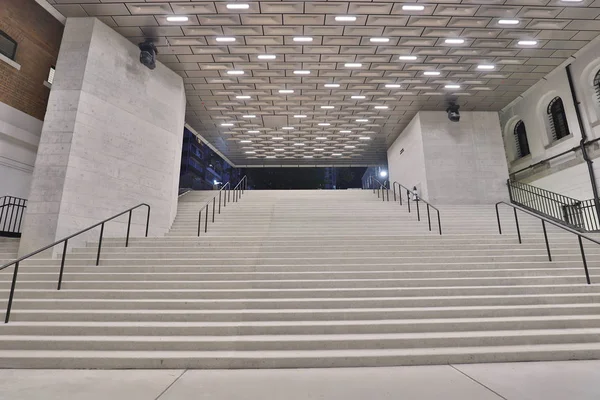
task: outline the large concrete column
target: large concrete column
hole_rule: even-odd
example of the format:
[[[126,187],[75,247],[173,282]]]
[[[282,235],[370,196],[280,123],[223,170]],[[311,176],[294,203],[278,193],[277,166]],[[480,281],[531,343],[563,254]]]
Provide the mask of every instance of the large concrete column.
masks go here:
[[[149,203],[152,207],[150,230],[152,235],[160,235],[168,230],[175,216],[185,110],[185,97],[182,78],[158,62],[155,70],[148,69],[139,62],[139,48],[95,18],[69,18],[66,25],[34,170],[27,212],[19,251],[21,255],[68,235],[141,202]],[[124,236],[126,216],[118,223],[108,224],[104,233],[108,236]],[[132,234],[141,235],[145,221],[144,210],[134,212]],[[95,231],[72,242],[81,244],[85,239],[97,239],[99,231]]]
[[[422,196],[434,204],[480,204],[493,203],[508,198],[506,183],[508,171],[499,118],[497,112],[461,112],[460,122],[449,122],[446,112],[431,112],[427,111],[418,113],[408,126],[388,149],[388,163],[391,182],[397,181],[408,187],[417,186]]]

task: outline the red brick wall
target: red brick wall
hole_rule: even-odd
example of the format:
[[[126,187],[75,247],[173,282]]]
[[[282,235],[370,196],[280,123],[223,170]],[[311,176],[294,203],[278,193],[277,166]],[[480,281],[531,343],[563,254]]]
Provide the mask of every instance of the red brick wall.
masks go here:
[[[41,120],[44,119],[48,98],[50,90],[43,83],[47,78],[50,67],[56,64],[64,26],[33,0],[0,0],[0,29],[17,42],[17,48],[15,61],[22,66],[20,71],[0,60],[0,101]]]

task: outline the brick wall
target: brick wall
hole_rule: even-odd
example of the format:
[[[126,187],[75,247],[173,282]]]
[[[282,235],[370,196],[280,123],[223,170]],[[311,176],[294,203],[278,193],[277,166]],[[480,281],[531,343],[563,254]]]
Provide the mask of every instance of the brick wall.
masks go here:
[[[6,33],[18,43],[15,61],[22,66],[20,71],[0,60],[0,101],[43,121],[45,113],[50,90],[42,83],[47,79],[50,67],[56,64],[64,26],[33,0],[0,0],[0,29]]]

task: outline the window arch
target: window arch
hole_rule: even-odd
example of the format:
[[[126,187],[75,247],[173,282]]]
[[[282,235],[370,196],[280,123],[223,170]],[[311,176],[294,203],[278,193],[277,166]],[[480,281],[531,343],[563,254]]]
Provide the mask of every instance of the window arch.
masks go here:
[[[517,154],[517,158],[521,158],[530,154],[530,151],[527,136],[525,125],[523,121],[519,120],[516,124],[514,128],[514,135],[516,146]]]
[[[15,60],[16,51],[17,47],[17,42],[8,35],[4,31],[0,30],[0,54],[5,56],[12,60]]]
[[[556,97],[552,99],[548,106],[547,111],[550,127],[551,134],[553,141],[558,140],[569,135],[570,133],[569,129],[562,99],[560,97]]]
[[[600,70],[598,70],[594,78],[593,84],[594,86],[597,101],[600,103]]]

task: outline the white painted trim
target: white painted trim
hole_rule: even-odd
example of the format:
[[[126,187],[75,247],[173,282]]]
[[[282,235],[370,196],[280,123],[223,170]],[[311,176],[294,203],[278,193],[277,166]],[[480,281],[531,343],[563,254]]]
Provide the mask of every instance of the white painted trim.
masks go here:
[[[0,60],[3,61],[11,66],[16,69],[19,70],[21,69],[21,65],[17,63],[13,60],[9,58],[2,54],[0,54]]]
[[[66,22],[66,17],[65,17],[49,3],[45,0],[34,0],[60,22],[64,25]]]

